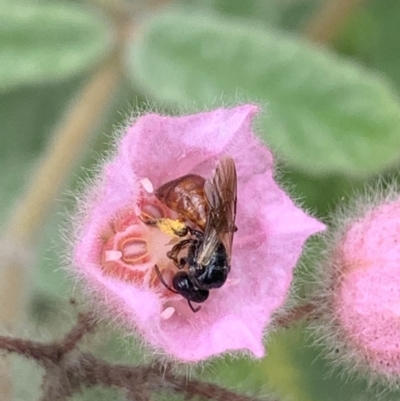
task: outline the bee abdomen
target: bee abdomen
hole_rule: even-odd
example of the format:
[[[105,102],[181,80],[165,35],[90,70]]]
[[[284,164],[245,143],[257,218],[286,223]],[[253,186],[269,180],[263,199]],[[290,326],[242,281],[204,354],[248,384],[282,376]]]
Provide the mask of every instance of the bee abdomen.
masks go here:
[[[155,193],[156,197],[174,211],[178,213],[188,220],[197,225],[200,229],[204,230],[206,224],[207,210],[208,207],[204,192],[204,187],[205,179],[199,175],[189,174],[167,183],[158,188]]]

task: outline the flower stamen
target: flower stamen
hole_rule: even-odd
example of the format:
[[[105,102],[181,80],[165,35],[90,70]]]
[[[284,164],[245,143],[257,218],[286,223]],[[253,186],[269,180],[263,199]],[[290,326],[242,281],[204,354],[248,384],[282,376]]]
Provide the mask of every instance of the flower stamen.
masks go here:
[[[169,306],[170,307],[167,307],[162,311],[160,315],[163,320],[167,320],[172,317],[172,316],[176,311],[177,310],[173,307]]]
[[[150,194],[152,194],[154,192],[154,188],[152,182],[147,178],[142,178],[144,179],[140,180],[140,183],[145,191]]]
[[[115,261],[120,260],[122,256],[122,252],[121,251],[107,250],[109,251],[105,251],[105,256],[104,261],[107,262]]]

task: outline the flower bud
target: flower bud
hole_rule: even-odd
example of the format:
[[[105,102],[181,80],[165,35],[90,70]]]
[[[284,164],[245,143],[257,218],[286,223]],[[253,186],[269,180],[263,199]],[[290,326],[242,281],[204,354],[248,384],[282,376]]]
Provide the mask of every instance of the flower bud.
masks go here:
[[[353,208],[354,216],[349,211],[342,212],[328,241],[330,248],[325,262],[321,266],[320,281],[317,297],[320,317],[315,326],[317,336],[323,336],[331,358],[336,362],[342,362],[345,368],[352,371],[364,373],[370,381],[382,380],[387,383],[397,385],[400,374],[400,196],[392,191],[387,196],[369,195],[355,201]],[[380,199],[371,203],[372,198]]]

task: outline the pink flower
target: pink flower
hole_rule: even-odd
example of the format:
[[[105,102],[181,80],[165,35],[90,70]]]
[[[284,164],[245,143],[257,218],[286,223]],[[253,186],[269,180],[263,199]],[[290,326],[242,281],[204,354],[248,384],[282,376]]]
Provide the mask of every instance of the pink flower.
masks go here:
[[[368,195],[365,200],[357,200],[354,215],[346,211],[349,216],[337,222],[338,229],[334,237],[329,256],[322,266],[324,270],[321,274],[324,284],[319,290],[321,319],[317,326],[317,335],[324,334],[328,347],[335,362],[342,362],[350,371],[364,372],[370,380],[379,379],[398,386],[400,374],[400,237],[400,198],[393,189],[388,196],[382,196],[379,189],[376,194]],[[380,198],[371,205],[371,198]]]
[[[323,225],[297,208],[286,194],[278,187],[273,178],[273,159],[271,153],[254,135],[251,128],[252,120],[258,109],[255,105],[243,105],[230,109],[221,109],[187,116],[175,117],[147,114],[137,119],[118,143],[115,156],[103,167],[98,181],[83,204],[81,218],[78,224],[74,257],[77,270],[85,279],[89,287],[94,289],[106,308],[127,327],[140,333],[147,343],[166,354],[185,361],[198,361],[229,350],[249,350],[257,357],[264,356],[263,332],[274,311],[281,306],[287,295],[294,269],[307,237],[324,229]],[[178,269],[166,255],[174,243],[182,240],[164,229],[146,224],[146,218],[176,220],[178,215],[154,197],[153,190],[174,179],[192,173],[208,179],[223,155],[229,155],[234,159],[238,176],[236,225],[238,229],[234,235],[230,274],[227,281],[221,288],[211,290],[208,298],[197,313],[193,313],[187,302],[181,295],[173,293],[160,283],[154,268],[156,263],[169,286]]]

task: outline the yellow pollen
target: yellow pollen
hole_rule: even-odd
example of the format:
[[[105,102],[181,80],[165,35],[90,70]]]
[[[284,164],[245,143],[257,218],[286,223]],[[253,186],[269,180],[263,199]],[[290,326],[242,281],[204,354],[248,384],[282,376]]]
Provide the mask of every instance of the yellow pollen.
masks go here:
[[[171,236],[182,236],[186,234],[187,228],[186,230],[186,225],[182,222],[178,220],[175,220],[167,218],[163,218],[156,221],[156,223],[157,227],[164,233]]]

